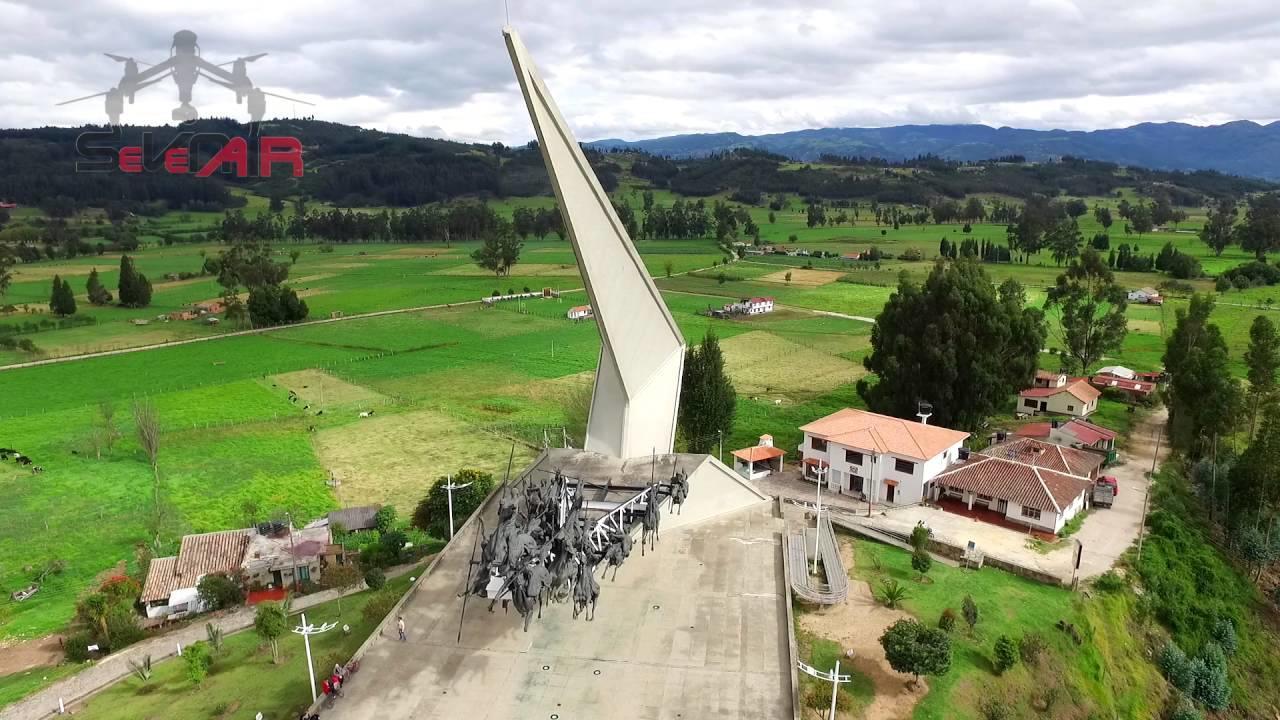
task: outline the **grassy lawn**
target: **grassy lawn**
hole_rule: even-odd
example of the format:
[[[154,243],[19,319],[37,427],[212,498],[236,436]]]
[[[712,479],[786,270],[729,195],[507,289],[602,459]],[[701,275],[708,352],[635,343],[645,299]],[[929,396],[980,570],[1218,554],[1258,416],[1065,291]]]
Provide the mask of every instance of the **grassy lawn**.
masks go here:
[[[302,638],[290,633],[280,640],[282,662],[273,665],[269,647],[250,629],[226,638],[223,654],[216,657],[211,672],[201,685],[193,686],[186,677],[183,662],[175,658],[155,665],[153,678],[144,683],[132,675],[95,696],[75,710],[77,716],[94,720],[140,720],[154,718],[211,718],[252,717],[260,711],[265,720],[294,720],[311,700]],[[318,671],[331,669],[338,657],[345,662],[373,631],[381,618],[366,619],[361,611],[373,593],[365,592],[343,599],[340,615],[335,601],[307,609],[308,622],[339,622],[339,628],[312,639],[312,655]],[[409,574],[389,581],[387,586],[402,592],[409,587]],[[342,632],[343,623],[352,627],[349,635]]]
[[[37,668],[23,672],[0,676],[0,709],[44,688],[65,677],[77,672],[80,668],[71,664],[66,664],[53,667],[45,667]]]
[[[852,575],[877,587],[883,578],[894,578],[910,589],[903,608],[928,626],[935,626],[944,609],[951,608],[959,615],[964,596],[972,596],[979,610],[979,620],[972,637],[961,618],[952,634],[952,666],[945,676],[928,678],[930,690],[913,715],[917,720],[981,718],[980,705],[991,697],[1012,711],[1011,717],[1037,717],[1030,706],[1050,700],[1053,718],[1115,717],[1149,720],[1152,708],[1160,707],[1164,683],[1147,660],[1141,638],[1129,624],[1131,596],[1116,594],[1083,600],[1064,589],[1036,583],[996,569],[964,570],[935,563],[926,583],[918,582],[907,552],[855,538],[856,565]],[[1047,647],[1035,668],[1020,663],[1002,676],[995,674],[993,644],[1003,634],[1017,642],[1028,633],[1040,634]],[[1078,646],[1055,625],[1062,619],[1075,625],[1084,642]],[[881,570],[876,570],[873,558],[878,558]]]

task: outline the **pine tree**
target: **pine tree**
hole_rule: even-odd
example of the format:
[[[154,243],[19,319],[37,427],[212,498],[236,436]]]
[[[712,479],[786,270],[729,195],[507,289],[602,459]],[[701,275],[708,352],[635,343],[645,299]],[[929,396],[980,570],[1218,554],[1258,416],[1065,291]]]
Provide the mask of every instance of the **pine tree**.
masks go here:
[[[109,304],[112,300],[112,296],[101,283],[97,269],[93,268],[89,276],[86,286],[88,299],[91,304],[100,306]]]
[[[736,403],[736,393],[725,371],[723,355],[715,335],[709,331],[698,348],[691,350],[686,356],[681,390],[678,422],[691,453],[705,453],[715,447],[720,439],[729,435],[732,429]]]
[[[53,280],[49,305],[52,313],[59,316],[67,316],[74,315],[77,309],[74,294],[68,282],[55,275]]]
[[[148,279],[135,269],[132,259],[124,254],[121,259],[120,274],[118,289],[118,297],[121,305],[126,307],[137,308],[147,307],[150,303],[152,294],[152,286]]]

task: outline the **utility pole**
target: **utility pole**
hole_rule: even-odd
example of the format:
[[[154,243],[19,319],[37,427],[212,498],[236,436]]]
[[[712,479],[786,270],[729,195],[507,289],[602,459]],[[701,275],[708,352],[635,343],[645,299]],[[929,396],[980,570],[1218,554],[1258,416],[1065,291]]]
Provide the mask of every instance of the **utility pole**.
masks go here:
[[[1145,520],[1147,513],[1150,495],[1152,491],[1152,486],[1155,481],[1154,477],[1160,446],[1162,439],[1162,429],[1157,429],[1155,453],[1153,455],[1152,467],[1147,488],[1144,497],[1143,508],[1139,527],[1138,544],[1136,562],[1140,565],[1142,553],[1145,530]]]
[[[720,429],[717,430],[719,446],[718,453],[718,458],[721,463],[723,463],[723,431]]]
[[[470,486],[472,483],[460,485],[454,485],[451,480],[451,476],[447,476],[447,480],[444,486],[447,492],[449,520],[449,539],[453,539],[455,532],[452,497],[452,491],[462,489]]]

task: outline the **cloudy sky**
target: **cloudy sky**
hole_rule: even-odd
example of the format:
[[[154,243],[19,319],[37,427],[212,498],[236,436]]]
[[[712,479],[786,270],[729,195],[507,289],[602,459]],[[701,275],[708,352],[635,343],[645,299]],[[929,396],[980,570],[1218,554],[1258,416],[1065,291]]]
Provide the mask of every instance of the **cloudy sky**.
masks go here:
[[[509,0],[511,16],[580,139],[639,138],[689,132],[766,133],[813,127],[970,122],[1038,128],[1092,129],[1166,120],[1211,124],[1240,119],[1268,122],[1280,118],[1280,17],[1273,0],[892,0],[768,0]],[[186,3],[139,0],[0,0],[0,126],[74,125],[105,120],[101,98],[58,108],[54,103],[106,89],[117,83],[123,67],[100,54],[108,51],[155,63],[166,58],[174,30],[197,31],[204,57],[216,63],[264,51],[271,54],[250,66],[253,81],[270,91],[314,102],[315,108],[269,98],[268,115],[303,115],[387,130],[464,140],[524,142],[532,135],[500,35],[504,0],[224,0]],[[124,117],[138,123],[166,122],[177,92],[169,80],[141,93]],[[246,116],[229,93],[202,81],[193,100],[203,115]]]

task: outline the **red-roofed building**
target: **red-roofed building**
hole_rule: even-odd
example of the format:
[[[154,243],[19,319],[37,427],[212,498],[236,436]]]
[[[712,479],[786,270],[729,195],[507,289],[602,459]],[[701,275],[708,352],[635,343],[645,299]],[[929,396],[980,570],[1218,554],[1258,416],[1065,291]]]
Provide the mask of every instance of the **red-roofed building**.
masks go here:
[[[757,315],[774,311],[774,297],[753,297],[744,300],[743,303],[746,307],[746,314],[751,315]]]
[[[1125,393],[1133,399],[1138,400],[1144,399],[1152,393],[1156,387],[1154,383],[1137,380],[1131,380],[1108,375],[1097,375],[1090,379],[1090,383],[1095,387],[1103,390],[1110,389]]]
[[[1090,493],[1103,460],[1099,454],[1059,446],[1024,437],[1015,438],[969,456],[934,478],[932,496],[946,507],[948,503],[961,503],[970,514],[977,507],[997,514],[999,522],[1022,524],[1041,531],[1055,533],[1088,505]]]
[[[760,479],[781,470],[785,451],[773,445],[773,437],[767,434],[760,436],[759,445],[751,447],[733,451],[735,472],[750,480]]]
[[[567,314],[568,319],[573,320],[579,320],[589,318],[593,316],[593,311],[591,305],[583,305],[570,308]]]
[[[1082,378],[1074,378],[1060,386],[1048,387],[1035,387],[1024,390],[1019,394],[1018,410],[1028,414],[1063,414],[1075,417],[1086,417],[1097,409],[1097,401],[1101,393]]]

